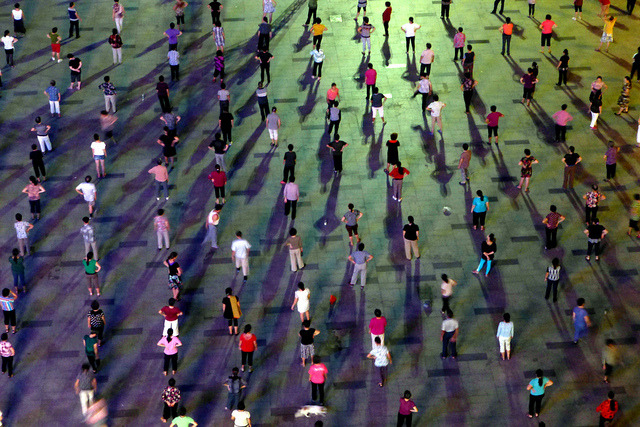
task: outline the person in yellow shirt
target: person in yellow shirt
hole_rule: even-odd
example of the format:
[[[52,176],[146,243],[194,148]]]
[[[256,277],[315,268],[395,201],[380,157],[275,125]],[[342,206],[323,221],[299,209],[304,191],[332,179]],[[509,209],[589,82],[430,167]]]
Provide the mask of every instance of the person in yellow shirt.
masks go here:
[[[613,15],[608,18],[603,18],[604,24],[602,37],[601,38],[599,47],[594,51],[600,51],[602,44],[606,42],[606,47],[605,51],[608,52],[609,43],[613,42],[613,28],[616,22],[616,19]]]
[[[322,24],[321,25],[322,20],[320,18],[316,18],[314,24],[309,31],[313,33],[313,50],[318,49],[319,51],[321,45],[322,37],[323,32],[328,30],[328,28]]]

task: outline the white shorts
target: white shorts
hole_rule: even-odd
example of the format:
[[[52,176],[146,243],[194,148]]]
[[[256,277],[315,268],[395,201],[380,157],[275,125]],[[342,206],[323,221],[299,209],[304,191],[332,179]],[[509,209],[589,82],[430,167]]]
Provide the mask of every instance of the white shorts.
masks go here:
[[[270,137],[273,140],[277,140],[278,138],[278,130],[276,129],[268,129]]]
[[[503,353],[506,351],[510,351],[510,345],[511,337],[498,337],[500,346],[500,352]]]
[[[372,118],[375,119],[376,117],[376,113],[379,112],[381,118],[385,117],[384,116],[384,112],[383,107],[372,107]]]

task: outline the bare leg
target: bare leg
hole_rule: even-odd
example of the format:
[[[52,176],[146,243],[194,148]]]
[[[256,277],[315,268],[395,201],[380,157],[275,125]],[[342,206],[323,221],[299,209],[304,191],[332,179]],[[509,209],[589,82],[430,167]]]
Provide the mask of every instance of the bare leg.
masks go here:
[[[307,320],[310,320],[309,311],[306,311],[305,313]]]
[[[529,191],[528,190],[530,179],[531,178],[527,177],[525,179],[525,191]]]
[[[101,176],[100,173],[99,164],[99,160],[95,160],[96,170],[96,171],[98,178]]]
[[[524,179],[524,177],[521,177],[520,181],[517,187],[519,189],[521,189]]]

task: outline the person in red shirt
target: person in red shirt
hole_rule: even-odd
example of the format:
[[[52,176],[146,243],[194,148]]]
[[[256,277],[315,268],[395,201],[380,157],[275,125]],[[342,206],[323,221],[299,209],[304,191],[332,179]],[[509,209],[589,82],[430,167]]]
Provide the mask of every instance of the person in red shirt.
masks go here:
[[[324,405],[324,386],[328,372],[327,367],[321,363],[321,360],[319,356],[313,355],[313,363],[310,367],[308,372],[309,374],[309,381],[311,382],[312,390],[312,401],[316,402],[318,397],[321,405]]]
[[[504,117],[503,113],[497,112],[497,108],[494,104],[490,107],[491,113],[487,117],[484,122],[488,124],[488,143],[491,144],[492,134],[495,135],[495,143],[498,144],[498,128],[499,118]]]
[[[567,218],[557,212],[557,207],[554,205],[550,205],[550,212],[541,222],[546,226],[545,230],[546,234],[546,241],[545,250],[555,248],[557,245],[557,229],[560,223]]]
[[[368,100],[370,96],[370,94],[375,86],[377,75],[377,71],[373,68],[373,64],[372,63],[368,63],[367,67],[368,67],[367,71],[366,71],[364,76],[365,78],[365,84],[367,88],[367,92],[366,99]]]
[[[397,162],[396,166],[389,174],[390,177],[393,178],[392,188],[392,196],[393,200],[402,201],[402,192],[403,178],[410,173],[408,169],[402,167],[401,162]]]
[[[385,3],[386,8],[382,14],[382,18],[383,24],[385,31],[384,36],[387,37],[389,36],[388,31],[389,33],[388,29],[392,11],[391,3],[387,0]]]
[[[604,427],[607,422],[611,422],[619,409],[619,406],[617,401],[613,399],[615,395],[613,391],[609,391],[608,395],[608,399],[602,402],[596,409],[600,414],[599,426]]]
[[[208,174],[208,179],[213,183],[215,192],[216,200],[216,204],[219,204],[219,198],[222,198],[222,204],[226,203],[225,202],[225,184],[227,183],[227,179],[226,172],[221,170],[220,164],[216,164],[215,169],[209,176]]]
[[[179,308],[175,307],[176,300],[173,298],[168,299],[168,306],[163,307],[158,313],[162,315],[165,319],[163,332],[161,336],[167,336],[167,331],[172,328],[174,332],[174,336],[179,336],[178,321],[178,317],[184,314]]]
[[[557,27],[557,24],[551,20],[552,16],[549,14],[547,14],[544,21],[540,24],[539,28],[542,30],[541,39],[541,53],[545,52],[544,51],[545,42],[549,49],[548,52],[551,53],[551,41],[553,29]]]
[[[255,335],[251,333],[252,326],[248,323],[244,328],[244,332],[240,337],[239,344],[239,348],[242,354],[242,360],[241,371],[245,372],[245,364],[248,364],[249,368],[249,372],[253,372],[252,366],[253,360],[253,354],[257,347],[257,339]]]

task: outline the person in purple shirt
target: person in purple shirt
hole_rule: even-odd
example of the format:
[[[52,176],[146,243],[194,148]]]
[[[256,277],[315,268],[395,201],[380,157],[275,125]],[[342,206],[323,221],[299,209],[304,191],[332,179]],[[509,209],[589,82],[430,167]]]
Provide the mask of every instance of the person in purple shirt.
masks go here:
[[[609,141],[607,150],[604,157],[606,164],[606,179],[603,180],[606,182],[610,182],[611,179],[615,179],[617,158],[618,152],[620,151],[620,147],[616,147],[614,141]]]
[[[533,68],[528,68],[527,74],[520,78],[520,82],[524,85],[523,98],[521,102],[524,104],[526,99],[526,105],[529,106],[531,101],[534,90],[535,84],[538,83],[538,79],[534,76],[533,72]]]
[[[168,39],[169,46],[169,50],[177,50],[178,37],[183,33],[179,30],[175,29],[175,23],[171,22],[173,23],[170,23],[170,28],[164,32],[164,34]]]
[[[566,110],[568,106],[566,104],[562,104],[561,108],[562,109],[554,113],[552,117],[555,121],[555,127],[556,137],[555,142],[565,142],[566,138],[566,127],[568,122],[573,120],[573,118]]]
[[[298,184],[295,183],[295,177],[291,176],[288,182],[285,186],[283,191],[285,206],[285,210],[284,212],[286,217],[291,211],[291,219],[295,221],[296,215],[296,210],[297,204],[299,197],[299,189]]]
[[[405,390],[403,398],[400,398],[400,405],[398,413],[397,422],[397,427],[401,427],[405,425],[408,427],[412,427],[412,413],[417,413],[418,410],[414,402],[410,400],[411,396],[411,392],[409,390]]]

